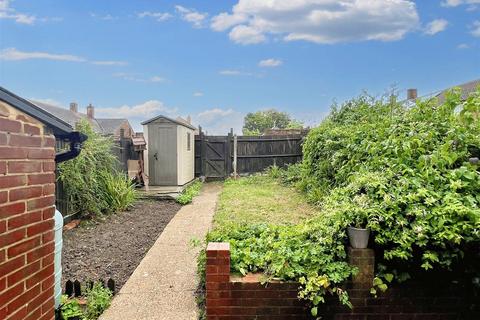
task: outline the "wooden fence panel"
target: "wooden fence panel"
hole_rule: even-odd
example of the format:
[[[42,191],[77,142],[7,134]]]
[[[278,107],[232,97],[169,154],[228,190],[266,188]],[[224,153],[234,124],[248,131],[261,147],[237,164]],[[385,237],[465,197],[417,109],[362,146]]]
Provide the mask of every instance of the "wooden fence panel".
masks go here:
[[[272,136],[237,136],[237,174],[249,174],[263,171],[274,164],[281,167],[301,161],[302,157],[302,146],[304,135],[289,135],[281,136],[276,135]],[[233,137],[232,133],[226,136],[206,136],[201,132],[195,138],[195,175],[210,178],[224,178],[229,176],[233,171]]]

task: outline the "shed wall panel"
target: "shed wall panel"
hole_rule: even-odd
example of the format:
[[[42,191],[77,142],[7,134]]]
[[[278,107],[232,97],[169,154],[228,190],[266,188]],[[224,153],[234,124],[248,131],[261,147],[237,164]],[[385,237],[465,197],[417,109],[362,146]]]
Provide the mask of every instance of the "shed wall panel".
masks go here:
[[[194,179],[194,162],[195,158],[194,153],[194,132],[192,129],[178,125],[177,128],[177,156],[178,162],[177,166],[178,176],[178,185],[183,185],[189,182]],[[190,140],[190,148],[188,151],[188,133]]]

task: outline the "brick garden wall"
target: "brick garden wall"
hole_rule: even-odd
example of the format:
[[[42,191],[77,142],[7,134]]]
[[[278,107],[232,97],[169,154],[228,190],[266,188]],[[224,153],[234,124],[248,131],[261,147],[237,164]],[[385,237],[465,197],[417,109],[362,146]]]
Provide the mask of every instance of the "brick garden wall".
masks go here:
[[[0,101],[0,319],[17,319],[52,320],[54,316],[54,221],[55,161],[55,139],[52,135],[46,134],[43,125],[36,120]]]
[[[319,315],[324,320],[328,319],[343,320],[405,320],[480,319],[480,303],[479,296],[474,294],[469,288],[459,283],[445,285],[441,278],[436,282],[410,283],[403,285],[395,285],[375,299],[370,293],[374,272],[374,252],[370,249],[350,249],[348,252],[350,263],[359,267],[359,274],[346,285],[354,309],[340,305],[337,299],[329,298],[319,309]],[[266,287],[260,283],[259,275],[251,275],[241,278],[230,276],[230,254],[229,245],[225,243],[210,243],[207,248],[206,283],[206,304],[207,320],[264,320],[311,319],[308,309],[302,301],[297,300],[298,283],[269,283]]]

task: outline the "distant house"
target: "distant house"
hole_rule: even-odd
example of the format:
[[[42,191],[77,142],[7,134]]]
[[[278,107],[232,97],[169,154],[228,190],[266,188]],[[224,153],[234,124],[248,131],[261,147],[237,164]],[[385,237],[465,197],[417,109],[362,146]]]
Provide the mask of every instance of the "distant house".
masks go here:
[[[123,136],[126,138],[130,138],[134,136],[134,132],[128,120],[126,119],[104,118],[95,118],[94,113],[94,106],[91,105],[87,106],[87,114],[78,112],[78,103],[70,103],[70,108],[68,109],[37,101],[32,101],[32,103],[74,127],[75,127],[77,123],[83,119],[87,120],[91,124],[94,131],[103,135],[113,136],[115,140],[120,140],[123,129]]]
[[[480,86],[480,79],[479,79],[444,89],[438,92],[431,94],[421,96],[421,98],[437,98],[440,104],[444,103],[446,98],[447,93],[456,88],[459,88],[461,92],[461,99],[466,100],[470,94],[476,91]],[[418,97],[417,89],[407,89],[407,99],[402,102],[409,106],[413,104]]]
[[[446,89],[442,91],[436,95],[434,96],[438,99],[439,103],[443,103],[445,101],[447,93],[454,88],[460,88],[462,94],[461,98],[463,99],[461,100],[466,100],[470,94],[477,90],[480,86],[480,79],[478,79],[450,88]]]

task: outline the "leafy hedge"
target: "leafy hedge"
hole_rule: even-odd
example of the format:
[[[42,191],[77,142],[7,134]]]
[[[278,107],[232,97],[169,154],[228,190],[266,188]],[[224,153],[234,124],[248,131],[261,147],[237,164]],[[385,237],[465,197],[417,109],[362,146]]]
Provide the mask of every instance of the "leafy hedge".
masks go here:
[[[89,137],[83,144],[80,155],[73,159],[59,164],[59,179],[62,181],[68,201],[73,208],[84,215],[96,215],[124,210],[132,206],[137,197],[137,193],[134,187],[123,173],[117,171],[117,160],[112,152],[114,146],[111,138],[102,136],[94,131],[88,121],[83,120],[77,124],[77,129]]]
[[[305,142],[302,185],[312,200],[347,217],[352,221],[365,220],[374,234],[375,241],[384,251],[384,259],[409,262],[413,269],[418,262],[423,269],[430,269],[436,266],[447,268],[462,258],[466,244],[480,239],[480,178],[478,165],[470,163],[469,159],[480,157],[480,91],[462,104],[459,93],[452,93],[444,104],[438,105],[436,100],[421,101],[409,109],[394,103],[376,102],[363,98],[351,101],[338,110],[334,110],[328,120],[311,132]]]
[[[414,106],[406,107],[392,100],[380,101],[363,96],[332,110],[331,114],[321,125],[310,132],[304,144],[304,159],[301,165],[292,166],[285,172],[274,171],[274,175],[289,183],[295,183],[307,193],[309,199],[322,207],[322,215],[295,226],[250,225],[218,227],[207,236],[207,241],[228,241],[231,245],[232,270],[241,273],[263,271],[268,277],[299,281],[302,285],[299,296],[312,302],[312,315],[317,315],[317,305],[324,301],[325,293],[337,294],[341,301],[348,305],[348,294],[340,287],[356,270],[347,264],[345,249],[346,239],[345,228],[350,225],[366,225],[371,229],[378,251],[383,252],[383,260],[377,269],[387,282],[409,278],[408,272],[421,268],[428,270],[432,268],[447,269],[461,261],[467,246],[473,244],[478,245],[480,238],[480,173],[475,158],[480,156],[480,91],[462,103],[458,92],[450,95],[445,103],[440,105],[434,100],[420,101]],[[381,278],[376,278],[374,285],[383,290],[387,288]]]

